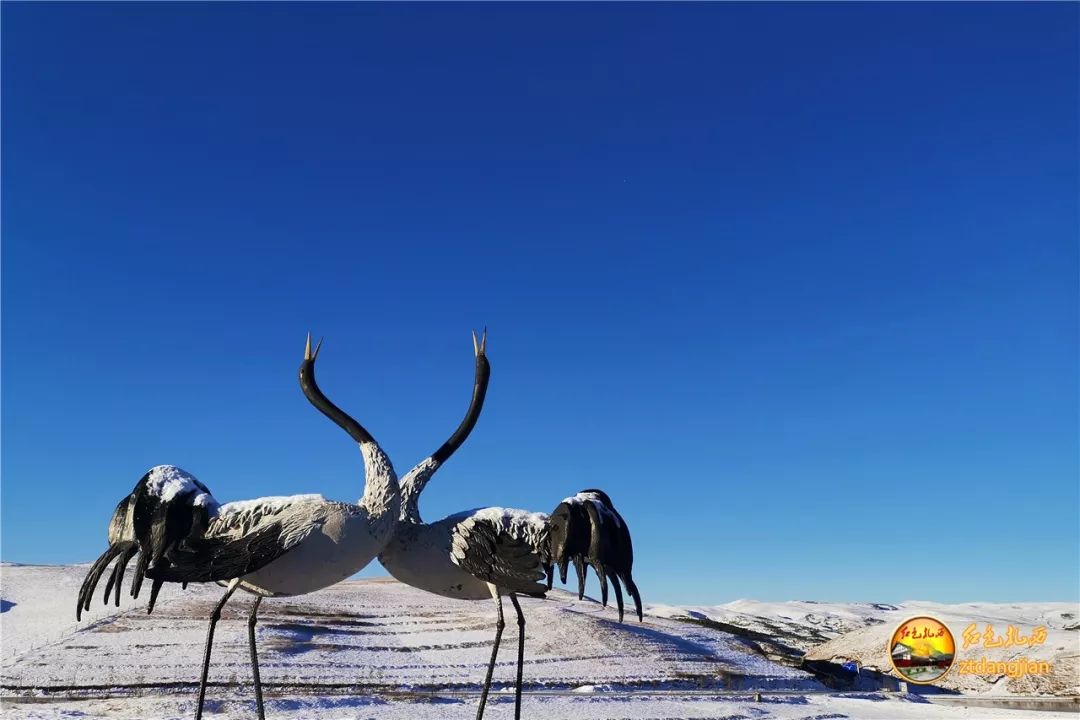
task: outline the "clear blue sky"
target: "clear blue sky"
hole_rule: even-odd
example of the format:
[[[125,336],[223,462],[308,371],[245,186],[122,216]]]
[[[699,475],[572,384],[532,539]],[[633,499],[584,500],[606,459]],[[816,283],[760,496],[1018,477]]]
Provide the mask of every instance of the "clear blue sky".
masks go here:
[[[403,471],[433,450],[455,426],[467,402],[473,368],[469,329],[489,325],[493,378],[487,406],[473,437],[429,487],[422,506],[427,519],[489,503],[544,510],[585,486],[606,488],[635,531],[639,581],[648,601],[718,603],[739,597],[865,600],[1073,600],[1078,594],[1077,300],[1078,8],[1076,4],[663,5],[3,4],[3,196],[3,559],[26,562],[85,562],[103,550],[109,512],[149,466],[173,462],[198,475],[221,500],[310,492],[347,500],[360,496],[360,459],[350,440],[306,403],[295,379],[306,331],[326,336],[319,379],[329,395],[368,426]]]

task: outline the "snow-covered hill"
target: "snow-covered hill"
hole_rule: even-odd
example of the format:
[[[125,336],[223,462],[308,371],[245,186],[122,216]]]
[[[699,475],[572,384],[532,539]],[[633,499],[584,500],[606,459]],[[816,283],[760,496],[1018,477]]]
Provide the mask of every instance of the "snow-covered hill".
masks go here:
[[[817,659],[838,662],[854,660],[863,665],[884,671],[890,668],[887,652],[888,641],[897,624],[907,617],[928,615],[943,621],[953,631],[957,644],[957,659],[1008,661],[1022,658],[1048,661],[1052,672],[1046,675],[1030,674],[1012,677],[1002,674],[976,675],[951,672],[934,685],[967,693],[1075,696],[1080,693],[1080,609],[1076,604],[1056,603],[995,604],[977,603],[951,605],[927,602],[902,603],[900,612],[889,616],[887,623],[866,627],[843,635],[809,650],[807,660]],[[1030,635],[1033,629],[1040,626],[1047,628],[1045,643],[1026,647],[987,647],[980,642],[964,649],[962,631],[973,624],[981,634],[989,625],[996,636],[1004,636],[1009,625],[1017,627],[1022,635]]]
[[[755,643],[714,628],[658,617],[619,625],[612,610],[558,591],[547,601],[524,600],[529,623],[526,650],[526,717],[585,720],[608,718],[864,718],[871,720],[922,718],[1023,718],[1022,712],[944,707],[915,698],[881,694],[830,694],[808,673],[767,659]],[[259,627],[260,657],[272,718],[354,720],[360,718],[468,718],[475,713],[475,694],[487,661],[494,630],[494,604],[449,601],[414,590],[391,580],[350,581],[310,596],[265,601]],[[153,615],[146,615],[142,603],[107,609],[97,603],[79,626],[74,624],[74,599],[86,566],[46,567],[4,565],[0,570],[0,649],[5,718],[100,717],[154,719],[190,717],[208,612],[221,591],[218,587],[165,588]],[[244,618],[251,599],[243,595],[230,604],[219,627],[211,674],[212,718],[253,718]],[[507,716],[513,710],[506,695],[516,653],[516,636],[510,623],[496,672],[500,697],[488,712],[491,720]],[[755,702],[754,690],[765,691]]]
[[[824,660],[840,663],[853,660],[870,669],[892,674],[886,651],[890,635],[904,619],[922,615],[934,616],[949,625],[959,645],[958,658],[1009,660],[1021,657],[1051,662],[1052,675],[1013,678],[952,673],[935,685],[964,692],[1033,695],[1075,695],[1080,693],[1080,670],[1077,662],[1080,651],[1080,605],[1073,603],[1030,603],[1008,604],[980,603],[951,604],[911,601],[895,605],[876,603],[826,603],[798,601],[774,603],[740,600],[718,606],[649,606],[648,612],[659,617],[682,618],[745,630],[749,637],[766,636],[762,644],[773,651],[788,649],[804,652],[807,660]],[[1010,624],[1027,634],[1038,625],[1048,628],[1046,643],[1030,647],[986,648],[979,646],[962,649],[961,633],[974,622],[983,632],[989,624],[1002,634]]]
[[[432,688],[475,687],[482,678],[494,633],[495,603],[448,601],[383,578],[346,582],[310,596],[264,601],[260,614],[263,682],[310,686],[352,684],[377,689],[389,686],[425,691]],[[2,619],[4,687],[15,688],[160,684],[194,675],[210,610],[222,591],[215,586],[169,587],[163,590],[153,615],[144,614],[142,604],[119,609],[95,604],[74,634],[75,588],[86,567],[35,568],[3,567],[3,597],[13,603]],[[822,689],[809,674],[765,659],[737,637],[664,619],[618,624],[614,611],[559,591],[546,600],[524,600],[529,626],[527,680],[536,687],[571,688],[584,684],[739,689]],[[226,607],[214,660],[242,676],[246,659],[246,612],[251,597],[240,595]],[[508,667],[514,657],[512,649],[501,661]],[[8,647],[8,625],[16,644]]]
[[[800,653],[843,634],[869,626],[887,622],[886,617],[892,613],[903,612],[895,605],[868,603],[822,603],[811,601],[765,602],[741,599],[723,605],[707,606],[648,605],[647,613],[659,617],[704,621],[738,628],[769,637],[779,647],[785,647]]]

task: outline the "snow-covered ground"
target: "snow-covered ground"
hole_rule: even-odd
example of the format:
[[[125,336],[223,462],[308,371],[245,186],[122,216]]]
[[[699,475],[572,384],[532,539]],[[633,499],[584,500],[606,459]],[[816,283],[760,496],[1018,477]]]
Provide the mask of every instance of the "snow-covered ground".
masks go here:
[[[1075,720],[1076,712],[1040,712],[952,707],[876,694],[770,696],[757,703],[746,697],[705,696],[657,697],[629,694],[550,697],[525,696],[522,716],[551,720]],[[270,699],[267,703],[267,717],[274,720],[473,720],[476,712],[476,700],[438,696],[403,699],[376,697],[325,697],[299,696],[288,699]],[[4,704],[4,718],[41,720],[108,718],[112,720],[190,720],[194,710],[193,699],[134,698],[25,705]],[[205,720],[250,720],[256,717],[254,702],[238,699],[228,702],[208,701]],[[513,716],[512,698],[496,697],[484,715],[491,720],[505,720]]]
[[[755,643],[715,628],[647,615],[645,623],[617,623],[614,611],[557,591],[549,600],[523,600],[527,616],[525,716],[576,720],[685,718],[794,719],[1027,718],[1031,713],[941,706],[912,697],[876,693],[830,694],[807,672],[768,660]],[[272,718],[355,720],[359,718],[471,718],[494,632],[494,603],[449,601],[417,591],[389,579],[350,581],[311,596],[264,601],[259,624],[260,660]],[[0,660],[5,718],[99,717],[150,720],[190,717],[208,612],[221,591],[217,587],[165,588],[153,615],[145,615],[143,603],[115,608],[96,604],[77,626],[74,621],[74,600],[86,566],[46,567],[4,565],[0,570]],[[219,625],[211,673],[207,718],[253,718],[245,620],[251,599],[243,595],[229,604]],[[494,720],[512,715],[512,703],[507,695],[516,651],[516,626],[509,622],[496,671],[497,697],[487,716]],[[1039,713],[1041,719],[1076,717],[1068,713]]]
[[[136,606],[145,607],[145,598],[134,602],[123,592],[120,609],[96,605],[80,625],[75,622],[75,599],[89,565],[67,566],[39,566],[4,563],[0,566],[0,595],[3,605],[0,614],[0,664],[6,666],[12,658],[23,654],[30,649],[50,643],[79,630],[106,620],[114,614]],[[161,593],[173,590],[169,585]]]

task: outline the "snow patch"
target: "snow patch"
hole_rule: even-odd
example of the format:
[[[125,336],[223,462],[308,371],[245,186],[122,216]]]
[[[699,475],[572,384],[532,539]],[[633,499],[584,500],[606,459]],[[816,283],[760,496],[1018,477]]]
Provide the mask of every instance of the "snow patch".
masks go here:
[[[147,482],[147,489],[150,494],[160,498],[164,502],[169,502],[179,495],[189,493],[204,493],[203,487],[193,475],[176,466],[170,465],[158,465],[149,470]]]
[[[272,512],[306,502],[322,503],[327,501],[321,494],[301,494],[289,496],[272,496],[231,502],[221,505],[218,512],[219,516],[228,514],[244,512],[261,509],[265,512]]]

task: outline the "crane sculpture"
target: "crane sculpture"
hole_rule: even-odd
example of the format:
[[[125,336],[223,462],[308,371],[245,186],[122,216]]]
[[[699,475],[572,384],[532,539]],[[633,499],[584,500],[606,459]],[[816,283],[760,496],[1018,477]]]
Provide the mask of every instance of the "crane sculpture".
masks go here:
[[[460,447],[475,426],[483,405],[490,375],[485,333],[479,342],[474,332],[475,376],[471,403],[461,424],[444,444],[402,478],[401,517],[393,536],[378,558],[394,578],[411,586],[449,598],[469,600],[493,599],[497,608],[496,634],[478,705],[477,720],[483,717],[504,625],[502,596],[508,596],[518,618],[518,650],[515,690],[515,720],[520,718],[526,620],[517,596],[543,597],[553,584],[554,570],[557,566],[562,584],[566,582],[568,564],[574,563],[578,581],[578,598],[583,598],[587,565],[593,568],[599,579],[603,604],[607,606],[609,578],[614,589],[620,622],[625,614],[620,579],[634,601],[638,619],[642,618],[641,597],[632,576],[633,552],[629,527],[605,492],[591,488],[563,500],[550,515],[500,507],[489,507],[457,513],[429,524],[422,521],[418,507],[419,496],[436,471]]]
[[[76,616],[89,609],[96,586],[111,562],[116,560],[105,588],[104,601],[113,593],[118,606],[126,565],[138,554],[130,589],[131,597],[138,597],[145,577],[153,580],[147,611],[151,613],[163,583],[215,582],[227,588],[210,615],[195,714],[196,720],[202,717],[215,627],[228,600],[238,589],[256,596],[248,620],[250,655],[259,719],[265,716],[255,637],[256,616],[263,598],[303,595],[332,585],[356,573],[375,558],[392,536],[400,515],[399,484],[390,459],[366,429],[327,398],[316,384],[315,365],[321,343],[312,351],[309,334],[298,378],[308,400],[359,444],[365,471],[364,493],[358,504],[330,501],[314,494],[264,498],[219,504],[204,484],[182,469],[169,465],[155,466],[140,479],[131,493],[119,502],[108,527],[109,546],[92,565],[80,588]]]

